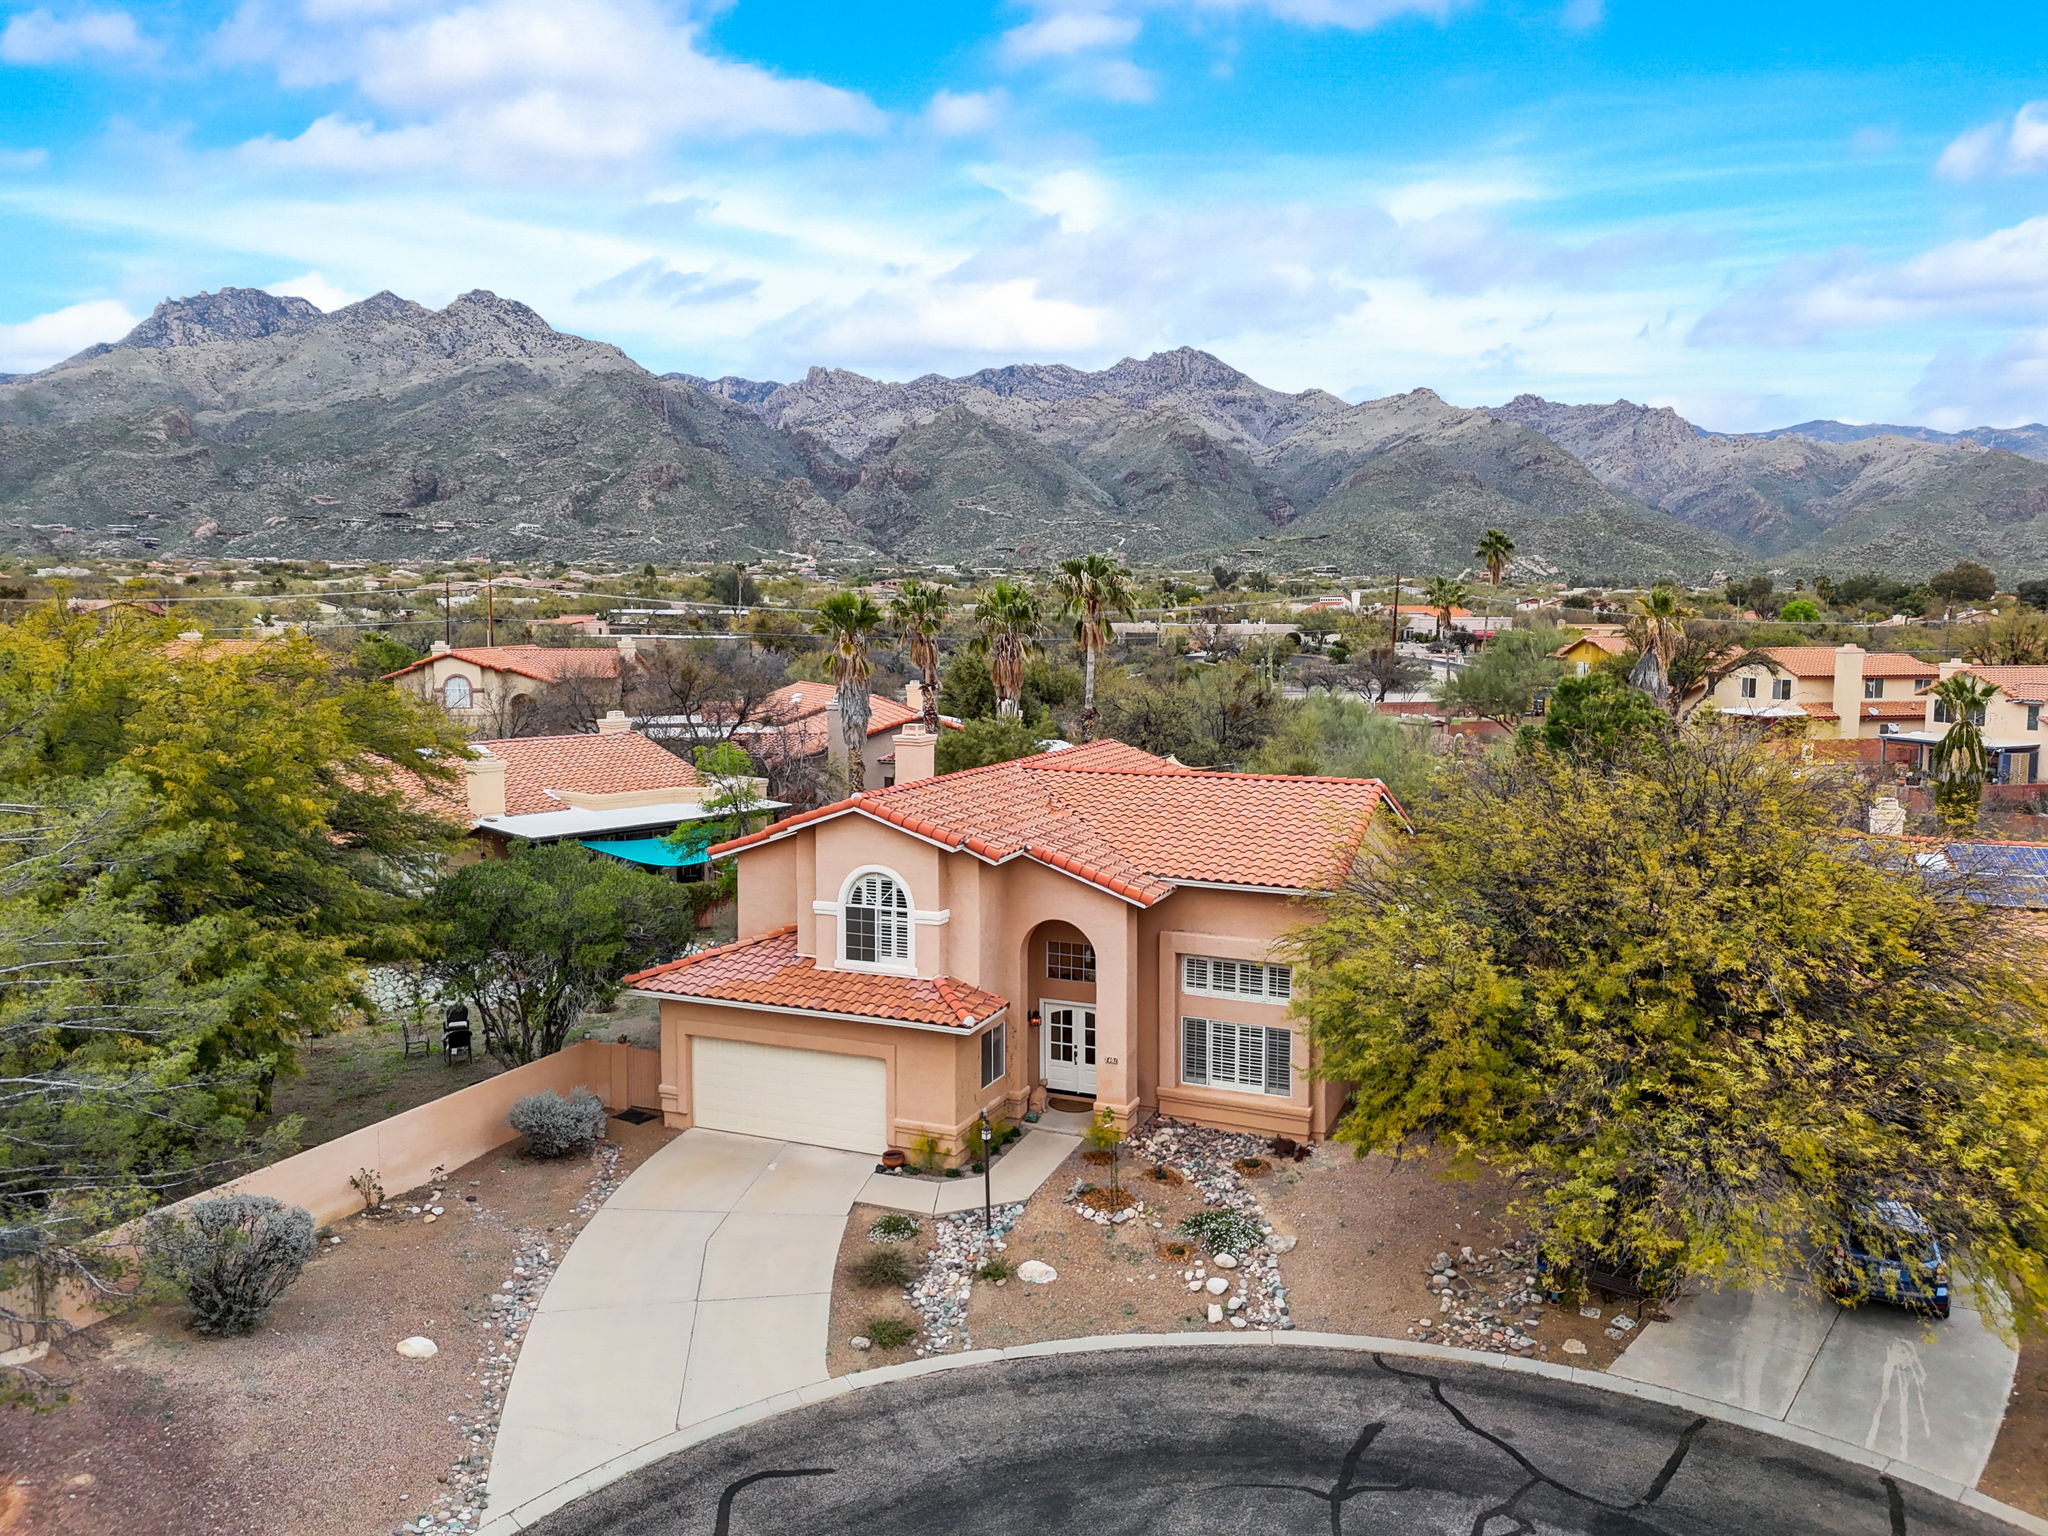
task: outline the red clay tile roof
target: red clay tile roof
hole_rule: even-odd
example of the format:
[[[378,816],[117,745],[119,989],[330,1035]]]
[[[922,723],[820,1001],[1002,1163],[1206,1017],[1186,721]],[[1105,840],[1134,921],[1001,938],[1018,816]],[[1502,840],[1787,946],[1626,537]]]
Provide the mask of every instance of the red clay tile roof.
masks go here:
[[[820,969],[813,958],[798,956],[795,926],[785,927],[705,951],[628,976],[625,984],[644,992],[889,1021],[971,1030],[1008,1005],[1004,998],[950,977],[920,978]]]
[[[1770,658],[1786,671],[1797,677],[1833,678],[1837,651],[1831,647],[1810,646],[1792,647],[1766,647],[1759,653]],[[1937,677],[1938,669],[1907,654],[1894,652],[1867,652],[1862,658],[1862,677]]]
[[[1551,652],[1552,656],[1563,656],[1576,647],[1589,644],[1610,655],[1621,656],[1630,652],[1634,645],[1624,635],[1606,634],[1587,634]]]
[[[502,671],[550,683],[573,677],[617,678],[620,671],[620,653],[612,647],[563,647],[517,644],[500,646],[461,647],[429,655],[405,667],[384,675],[385,680],[401,677],[428,666],[442,657],[465,661],[486,670]]]
[[[2007,697],[2028,702],[2048,702],[2048,667],[2008,665],[1973,665],[1963,670],[1998,686]]]
[[[628,731],[605,734],[581,734],[482,741],[474,744],[506,762],[506,813],[516,815],[562,810],[566,803],[545,793],[549,789],[585,794],[616,794],[661,789],[696,789],[702,782],[692,766],[643,735]]]
[[[1817,719],[1831,721],[1840,719],[1832,703],[1801,702],[1799,707],[1807,716]]]
[[[1861,705],[1861,719],[1917,720],[1924,719],[1926,712],[1925,702],[1918,698],[1912,699],[1864,701]]]
[[[1323,890],[1338,875],[1343,848],[1355,846],[1383,802],[1402,814],[1380,781],[1197,771],[1114,741],[1101,741],[1067,750],[940,776],[859,795],[714,848],[713,854],[731,853],[789,833],[807,823],[843,814],[862,814],[994,863],[1025,856],[1149,907],[1171,894],[1177,883],[1207,883],[1286,890]]]

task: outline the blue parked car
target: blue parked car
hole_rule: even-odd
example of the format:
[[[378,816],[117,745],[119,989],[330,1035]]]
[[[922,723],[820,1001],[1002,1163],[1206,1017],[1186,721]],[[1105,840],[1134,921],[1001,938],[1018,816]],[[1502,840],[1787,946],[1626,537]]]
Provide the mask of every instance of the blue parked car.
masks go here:
[[[1941,1243],[1923,1218],[1909,1204],[1885,1199],[1860,1210],[1827,1255],[1825,1281],[1831,1296],[1846,1308],[1874,1300],[1927,1313],[1940,1320],[1950,1317],[1950,1274]]]

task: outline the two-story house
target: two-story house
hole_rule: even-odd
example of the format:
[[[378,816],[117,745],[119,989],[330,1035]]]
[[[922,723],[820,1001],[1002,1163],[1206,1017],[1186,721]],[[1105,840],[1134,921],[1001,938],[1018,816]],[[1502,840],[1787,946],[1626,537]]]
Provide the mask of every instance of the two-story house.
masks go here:
[[[622,636],[614,646],[571,647],[524,644],[453,648],[436,641],[428,656],[384,676],[397,687],[436,704],[467,730],[494,735],[519,734],[545,705],[564,719],[585,715],[592,719],[621,705],[624,675],[635,655],[635,638]]]
[[[1920,691],[1939,677],[1938,667],[1901,652],[1867,652],[1854,644],[1837,647],[1772,647],[1753,652],[1715,682],[1709,695],[1719,712],[1760,719],[1800,721],[1808,736],[1818,739],[1864,739],[1910,728],[1925,717],[1926,705]]]
[[[1342,1108],[1342,1086],[1312,1079],[1280,940],[1313,916],[1303,899],[1330,888],[1352,857],[1372,857],[1407,826],[1401,810],[1379,781],[1194,771],[1111,740],[934,777],[934,737],[916,726],[896,736],[897,784],[802,814],[712,850],[738,859],[738,941],[627,978],[632,990],[661,1004],[662,1104],[667,1122],[879,1153],[928,1136],[956,1150],[982,1110],[1014,1116],[1060,1095],[1111,1109],[1124,1124],[1150,1108],[1209,1126],[1310,1139],[1326,1135]]]
[[[1939,680],[1964,672],[1995,685],[1997,690],[1978,719],[1991,769],[1989,783],[2027,785],[2041,782],[2041,754],[2044,737],[2043,711],[2048,707],[2048,667],[1985,665],[1943,662],[1937,671]],[[1915,702],[1916,717],[1912,725],[1886,734],[1882,762],[1901,764],[1916,771],[1925,767],[1928,750],[1945,735],[1953,717],[1929,692],[1936,678],[1927,680]]]

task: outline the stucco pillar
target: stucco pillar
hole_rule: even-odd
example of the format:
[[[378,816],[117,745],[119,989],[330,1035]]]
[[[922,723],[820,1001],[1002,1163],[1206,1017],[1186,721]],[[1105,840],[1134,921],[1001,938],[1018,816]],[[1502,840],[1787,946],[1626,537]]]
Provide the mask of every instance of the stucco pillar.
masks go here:
[[[1139,972],[1138,915],[1135,908],[1125,908],[1114,944],[1106,945],[1095,924],[1088,928],[1097,950],[1097,1039],[1098,1045],[1096,1107],[1113,1110],[1119,1125],[1129,1128],[1139,1107],[1139,1043],[1144,1024],[1139,1015]]]

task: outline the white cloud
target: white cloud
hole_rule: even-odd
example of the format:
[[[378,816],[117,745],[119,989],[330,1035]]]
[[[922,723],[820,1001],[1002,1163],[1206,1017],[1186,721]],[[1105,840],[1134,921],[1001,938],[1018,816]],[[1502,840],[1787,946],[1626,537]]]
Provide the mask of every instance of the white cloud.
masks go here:
[[[982,132],[994,126],[1000,115],[1005,99],[1004,93],[998,90],[975,93],[957,93],[943,89],[935,93],[927,107],[925,117],[932,130],[942,135],[953,136]]]
[[[148,46],[126,11],[83,9],[60,16],[47,9],[40,8],[13,15],[0,33],[0,60],[18,64],[47,64],[64,62],[91,53],[119,55],[145,52]]]
[[[1141,104],[1153,100],[1156,93],[1153,77],[1149,72],[1129,60],[1119,57],[1078,61],[1058,77],[1058,83],[1067,89],[1115,102]]]
[[[48,160],[48,151],[40,147],[21,150],[0,148],[0,172],[18,172],[32,170],[43,166]]]
[[[141,318],[116,300],[96,300],[73,305],[20,323],[0,325],[0,372],[33,372],[54,364],[97,342],[113,342],[135,326]]]
[[[875,360],[930,359],[935,354],[967,358],[1063,355],[1092,349],[1103,344],[1108,316],[1089,306],[1042,296],[1034,279],[1020,277],[996,282],[929,283],[916,281],[881,285],[852,303],[800,312],[785,329],[781,345],[802,356]]]
[[[1502,177],[1436,177],[1398,186],[1384,193],[1381,200],[1389,213],[1401,223],[1432,219],[1449,212],[1538,199],[1544,192],[1532,181]]]
[[[1983,125],[1962,133],[1946,147],[1936,163],[1937,174],[1949,179],[1970,180],[1996,174],[2024,174],[2048,170],[2048,101],[2036,101],[2022,105],[2010,119]]]
[[[1186,5],[1192,9],[1230,12],[1252,10],[1265,12],[1280,20],[1313,26],[1329,26],[1352,30],[1368,30],[1403,15],[1417,15],[1444,20],[1468,0],[1152,0],[1156,5]]]
[[[424,17],[412,9],[386,23],[371,17],[307,35],[264,27],[244,13],[233,43],[240,56],[265,47],[287,83],[302,83],[304,47],[316,44],[373,107],[398,120],[385,126],[360,113],[329,113],[295,137],[254,140],[247,150],[260,163],[377,173],[438,166],[521,175],[539,166],[620,162],[648,157],[680,138],[725,138],[759,133],[797,136],[880,130],[887,119],[864,97],[819,82],[792,78],[703,51],[695,24],[674,22],[653,0],[482,0]]]
[[[1763,280],[1739,292],[1702,317],[1692,336],[1703,343],[1809,343],[1838,332],[1933,320],[2025,318],[2039,314],[2048,301],[2048,215],[1976,238],[1948,242],[1899,263],[1874,262],[1855,247],[1787,262]]]
[[[1930,362],[1911,392],[1915,409],[1927,423],[1953,432],[1979,426],[2004,427],[2040,421],[2048,414],[2048,330],[2030,330],[1982,355],[1962,346],[1944,347]]]
[[[360,301],[365,295],[348,291],[330,282],[320,271],[309,271],[299,277],[268,285],[265,291],[280,297],[289,296],[303,298],[323,311],[329,312]]]
[[[1020,64],[1067,56],[1086,51],[1126,47],[1137,38],[1141,24],[1133,17],[1117,15],[1099,10],[1059,10],[1049,12],[1004,34],[1000,52],[1007,63]]]
[[[1568,31],[1581,32],[1595,30],[1603,24],[1605,19],[1604,0],[1568,0],[1559,16],[1560,25]]]
[[[1037,174],[1021,173],[1006,167],[992,166],[977,169],[977,178],[1015,202],[1055,221],[1061,234],[1083,234],[1099,226],[1109,217],[1114,201],[1114,189],[1107,181],[1091,172],[1077,168]]]

